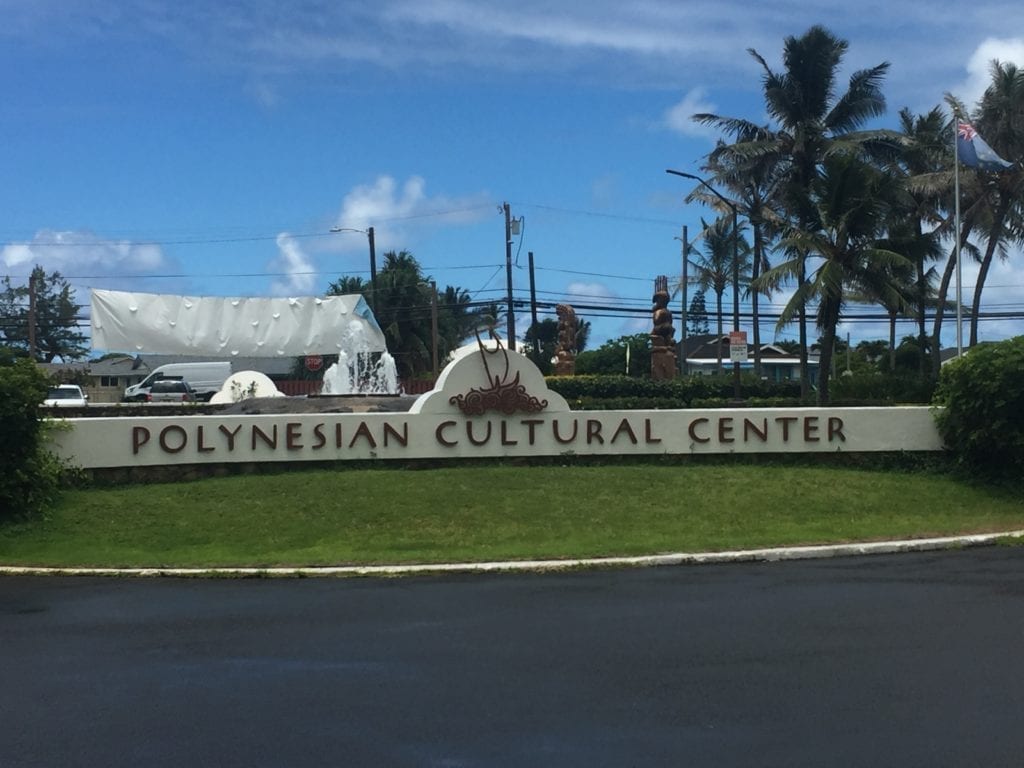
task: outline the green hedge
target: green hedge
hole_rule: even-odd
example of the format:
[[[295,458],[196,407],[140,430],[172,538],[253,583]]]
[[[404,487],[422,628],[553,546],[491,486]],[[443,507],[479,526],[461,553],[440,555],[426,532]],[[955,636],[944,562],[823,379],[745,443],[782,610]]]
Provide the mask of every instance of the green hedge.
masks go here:
[[[936,409],[936,422],[946,445],[959,464],[973,474],[989,477],[1003,477],[1019,481],[1024,475],[1024,335],[1006,341],[974,347],[964,356],[943,366],[934,402],[940,409]]]
[[[866,405],[927,404],[931,402],[934,392],[934,382],[930,379],[923,379],[919,376],[871,372],[861,372],[850,375],[843,374],[832,380],[830,388],[830,403],[835,406],[850,405]]]
[[[23,514],[32,514],[41,511],[56,495],[60,479],[60,466],[56,459],[42,447],[44,425],[40,416],[39,407],[47,392],[50,381],[34,362],[26,358],[12,359],[7,353],[0,353],[0,483],[0,520]]]
[[[560,394],[576,409],[602,409],[607,410],[660,408],[717,407],[728,405],[734,397],[734,379],[730,376],[698,376],[665,380],[657,380],[616,375],[582,375],[569,377],[547,377],[549,389]],[[775,384],[749,376],[741,379],[740,397],[749,404],[774,400],[785,401],[787,405],[799,403],[799,382],[790,382]]]

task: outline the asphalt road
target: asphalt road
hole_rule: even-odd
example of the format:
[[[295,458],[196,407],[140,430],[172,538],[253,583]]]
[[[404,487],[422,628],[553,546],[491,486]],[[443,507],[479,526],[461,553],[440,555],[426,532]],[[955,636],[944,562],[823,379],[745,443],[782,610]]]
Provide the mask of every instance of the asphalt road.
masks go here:
[[[534,575],[391,579],[184,580],[0,577],[0,766],[49,766],[837,766],[1018,767],[1024,765],[1024,547],[811,561]]]

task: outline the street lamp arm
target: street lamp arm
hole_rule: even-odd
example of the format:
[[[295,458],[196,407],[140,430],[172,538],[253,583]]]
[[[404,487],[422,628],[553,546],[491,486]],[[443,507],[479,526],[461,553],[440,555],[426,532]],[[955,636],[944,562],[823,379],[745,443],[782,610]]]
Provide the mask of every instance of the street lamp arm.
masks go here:
[[[369,304],[372,310],[376,310],[377,288],[376,257],[375,248],[375,233],[374,228],[372,226],[365,230],[355,228],[343,227],[334,227],[330,228],[330,233],[338,233],[349,232],[365,234],[368,237],[370,264],[371,287]]]
[[[666,173],[676,175],[696,181],[703,186],[714,195],[731,210],[735,217],[737,214],[737,206],[731,201],[726,198],[708,182],[704,179],[696,175],[671,169],[666,169]]]

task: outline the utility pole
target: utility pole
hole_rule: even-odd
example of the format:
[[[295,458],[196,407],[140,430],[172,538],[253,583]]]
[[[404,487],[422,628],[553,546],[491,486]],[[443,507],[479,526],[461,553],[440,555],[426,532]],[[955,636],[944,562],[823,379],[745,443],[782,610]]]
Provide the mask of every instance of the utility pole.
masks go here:
[[[505,222],[506,256],[507,300],[507,344],[509,349],[515,349],[515,325],[513,301],[512,251],[511,214],[509,203],[505,202],[503,207]]]
[[[540,350],[538,336],[538,330],[537,307],[534,268],[534,254],[530,250],[528,257],[530,289],[531,311],[533,342],[533,347],[534,363],[539,365]]]
[[[375,311],[376,307],[377,289],[377,279],[375,245],[375,232],[372,226],[366,230],[344,227],[332,227],[329,232],[334,233],[350,232],[366,234],[368,238],[370,267],[370,280],[369,303],[371,310]]]
[[[439,363],[438,350],[439,342],[438,319],[438,299],[436,281],[430,280],[431,292],[431,317],[432,339],[432,357],[433,375],[436,381],[439,375]]]
[[[371,291],[371,308],[375,313],[376,308],[377,290],[377,278],[375,248],[375,236],[374,229],[372,226],[367,229],[369,247],[370,265]]]
[[[682,225],[682,261],[681,284],[681,318],[680,371],[683,376],[688,375],[688,367],[686,359],[688,296],[688,232],[687,225]]]
[[[28,338],[29,354],[32,360],[36,360],[36,273],[34,268],[29,279],[29,298],[28,321]]]

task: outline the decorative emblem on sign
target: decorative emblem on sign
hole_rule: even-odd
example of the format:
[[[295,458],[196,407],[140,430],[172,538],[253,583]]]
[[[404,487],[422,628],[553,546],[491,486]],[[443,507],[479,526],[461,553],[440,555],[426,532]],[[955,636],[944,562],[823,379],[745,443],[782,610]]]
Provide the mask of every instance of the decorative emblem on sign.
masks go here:
[[[489,411],[495,411],[508,415],[518,412],[535,413],[547,408],[548,400],[541,400],[529,394],[520,382],[520,375],[518,371],[513,378],[509,377],[510,365],[508,351],[492,328],[489,333],[495,343],[493,349],[487,348],[477,332],[477,338],[485,373],[489,386],[485,388],[473,388],[469,392],[452,396],[449,401],[467,415],[481,415]],[[500,358],[494,361],[503,366],[503,372],[499,375],[492,372],[488,359]]]

